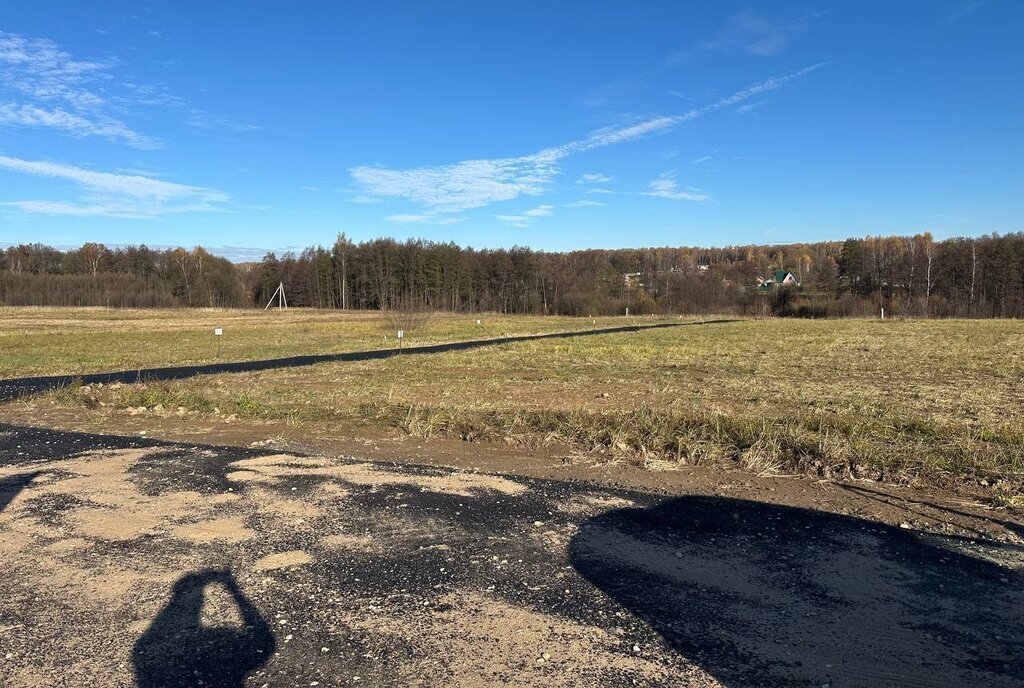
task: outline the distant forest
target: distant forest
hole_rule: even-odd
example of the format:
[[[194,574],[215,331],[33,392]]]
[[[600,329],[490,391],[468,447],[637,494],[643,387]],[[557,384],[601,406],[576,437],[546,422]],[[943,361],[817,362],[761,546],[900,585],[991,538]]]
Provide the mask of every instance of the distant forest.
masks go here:
[[[341,234],[331,248],[311,247],[299,253],[269,254],[260,262],[236,264],[201,249],[152,250],[144,246],[111,248],[93,242],[67,252],[37,244],[0,249],[0,305],[144,307],[264,307],[279,283],[284,285],[289,306],[356,309],[419,308],[450,311],[585,315],[669,313],[714,313],[769,314],[813,317],[876,315],[883,306],[891,316],[934,317],[1024,317],[1024,233],[933,241],[931,235],[872,237],[835,242],[716,248],[651,248],[547,253],[524,248],[481,250],[419,240],[400,242],[385,238],[355,244]],[[790,271],[801,282],[799,287],[760,286],[759,278],[770,279],[776,270]]]

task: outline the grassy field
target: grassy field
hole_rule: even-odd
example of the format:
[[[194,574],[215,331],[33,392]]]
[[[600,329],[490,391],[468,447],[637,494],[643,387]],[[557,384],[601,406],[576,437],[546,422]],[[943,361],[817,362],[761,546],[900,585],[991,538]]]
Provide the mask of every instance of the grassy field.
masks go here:
[[[381,361],[323,364],[312,367],[99,389],[70,389],[50,394],[51,403],[151,412],[172,412],[284,420],[298,425],[367,423],[400,428],[408,433],[523,445],[558,444],[601,457],[625,457],[659,469],[681,464],[737,464],[759,473],[799,472],[896,480],[977,481],[1011,494],[1021,491],[1024,463],[1024,324],[1010,321],[835,321],[759,320],[498,346],[470,351],[400,357]],[[263,327],[240,351],[255,356],[260,337],[291,339],[297,331],[319,346],[335,343],[337,350],[383,344],[379,315],[290,314]],[[434,319],[422,339],[447,339],[500,333],[573,329],[582,324],[568,319],[491,319],[479,331],[473,318],[447,316]],[[90,321],[78,336],[90,338],[97,352],[120,346],[110,313],[105,321]],[[192,331],[195,313],[139,317],[144,322],[164,320],[165,332]],[[156,347],[168,361],[176,348],[171,341]],[[21,363],[42,372],[54,362]],[[13,359],[28,361],[33,354],[21,350]],[[295,351],[277,342],[274,354]],[[203,314],[198,317],[225,321],[222,314]],[[28,332],[4,342],[28,340]]]
[[[304,354],[318,354],[395,347],[395,320],[375,312],[348,312],[308,310],[264,311],[217,310],[213,309],[166,311],[146,310],[23,308],[0,308],[0,379],[30,375],[77,374],[173,365],[262,359]],[[552,317],[515,317],[492,314],[480,315],[437,314],[429,318],[423,326],[409,333],[405,343],[410,345],[594,327],[591,319]],[[628,323],[624,318],[597,318],[598,327]],[[223,328],[220,356],[213,332],[216,327]]]

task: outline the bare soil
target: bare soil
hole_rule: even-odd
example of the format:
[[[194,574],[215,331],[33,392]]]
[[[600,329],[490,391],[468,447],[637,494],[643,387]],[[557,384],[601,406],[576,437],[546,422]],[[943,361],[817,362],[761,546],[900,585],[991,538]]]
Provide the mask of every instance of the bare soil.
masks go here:
[[[906,525],[935,532],[1004,539],[1024,530],[1024,513],[1011,509],[994,509],[988,505],[988,491],[952,481],[946,488],[928,484],[895,485],[868,480],[821,480],[805,476],[760,476],[742,469],[678,465],[656,461],[631,461],[554,446],[526,449],[494,443],[469,443],[454,439],[414,437],[397,430],[357,423],[335,424],[305,422],[297,428],[284,421],[182,417],[172,414],[127,416],[109,409],[64,408],[37,404],[0,405],[0,422],[23,423],[29,410],[32,425],[56,429],[164,439],[170,441],[281,450],[337,457],[357,456],[366,460],[446,467],[497,474],[579,482],[672,495],[696,495],[733,497],[867,518],[888,525]],[[255,477],[238,474],[240,482]]]

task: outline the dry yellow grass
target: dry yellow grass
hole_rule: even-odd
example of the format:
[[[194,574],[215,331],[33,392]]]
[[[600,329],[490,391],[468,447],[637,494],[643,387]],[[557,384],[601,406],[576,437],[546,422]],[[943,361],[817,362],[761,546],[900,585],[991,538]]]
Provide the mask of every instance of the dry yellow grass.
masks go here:
[[[180,382],[151,384],[88,392],[86,401],[124,408],[157,405],[303,423],[353,421],[383,423],[417,434],[524,443],[560,442],[586,450],[691,463],[733,461],[759,472],[797,469],[885,478],[952,477],[1019,484],[1024,473],[1024,325],[1014,321],[824,321],[762,320],[514,344],[467,351],[203,378]],[[509,330],[568,329],[560,320],[524,319]],[[59,403],[81,403],[81,393],[59,395]]]
[[[90,308],[0,308],[0,379],[30,375],[77,374],[163,366],[260,359],[372,349],[395,346],[393,320],[377,312],[349,312],[296,309],[277,311],[205,309],[179,310],[129,310]],[[405,340],[411,345],[592,327],[591,319],[555,317],[516,317],[493,314],[434,314]],[[624,324],[624,319],[598,319],[598,325]],[[223,328],[220,354],[213,332],[216,327]]]

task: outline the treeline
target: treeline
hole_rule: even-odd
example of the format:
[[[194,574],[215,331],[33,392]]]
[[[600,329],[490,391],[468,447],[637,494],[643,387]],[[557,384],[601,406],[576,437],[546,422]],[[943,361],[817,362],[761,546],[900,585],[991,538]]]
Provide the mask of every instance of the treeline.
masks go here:
[[[238,268],[227,259],[212,255],[202,248],[155,250],[142,246],[112,249],[98,243],[88,243],[76,250],[61,251],[39,244],[13,246],[0,253],[0,304],[14,306],[95,306],[118,307],[242,307],[251,304],[251,296],[245,292]]]
[[[264,307],[280,282],[284,286],[289,306],[356,309],[418,308],[464,312],[543,313],[582,315],[668,313],[732,312],[816,317],[877,314],[882,307],[893,316],[940,317],[1024,317],[1024,233],[935,241],[928,233],[907,237],[872,237],[835,242],[716,248],[653,248],[545,253],[524,248],[480,250],[418,240],[399,242],[386,238],[354,243],[341,234],[330,248],[312,247],[299,253],[269,254],[261,262],[235,265],[200,248],[156,251],[143,246],[115,249],[92,243],[65,253],[42,245],[18,245],[0,252],[0,305],[89,305],[147,307],[181,306]],[[791,271],[802,284],[796,288],[758,288],[760,278],[771,278],[775,270]]]

